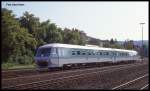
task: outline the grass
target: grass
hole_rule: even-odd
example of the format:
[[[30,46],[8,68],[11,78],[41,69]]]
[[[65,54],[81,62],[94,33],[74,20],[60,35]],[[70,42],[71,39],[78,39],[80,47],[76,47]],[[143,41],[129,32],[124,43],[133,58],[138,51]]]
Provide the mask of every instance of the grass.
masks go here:
[[[2,69],[5,69],[3,70],[8,69],[20,69],[31,68],[35,68],[36,65],[34,64],[27,64],[29,65],[25,64],[27,65],[22,65],[10,63],[3,63],[2,65]]]

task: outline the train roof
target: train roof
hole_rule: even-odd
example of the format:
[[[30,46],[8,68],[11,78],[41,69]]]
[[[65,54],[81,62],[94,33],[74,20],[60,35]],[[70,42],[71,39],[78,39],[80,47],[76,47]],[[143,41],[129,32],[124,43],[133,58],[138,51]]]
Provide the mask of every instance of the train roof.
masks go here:
[[[75,48],[84,49],[88,49],[101,50],[115,51],[126,52],[131,52],[136,53],[136,51],[132,50],[119,49],[111,48],[98,47],[94,46],[96,47],[90,46],[92,47],[86,46],[76,45],[68,44],[54,43],[50,43],[52,44],[48,44],[41,46],[40,47],[40,48],[53,47],[57,47],[70,48]]]

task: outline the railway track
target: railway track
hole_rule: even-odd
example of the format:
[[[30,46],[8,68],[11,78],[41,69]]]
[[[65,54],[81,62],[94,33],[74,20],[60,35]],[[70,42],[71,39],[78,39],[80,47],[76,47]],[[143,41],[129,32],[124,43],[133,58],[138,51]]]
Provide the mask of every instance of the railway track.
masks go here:
[[[2,71],[2,78],[4,79],[17,77],[27,75],[39,74],[38,73],[35,69],[19,69],[17,70],[8,70]]]
[[[63,71],[67,70],[69,69],[67,68],[59,69],[50,69],[52,70],[45,69],[41,72],[40,73],[37,69],[33,68],[31,69],[27,68],[23,68],[25,69],[19,69],[5,70],[2,71],[2,79],[6,79],[19,77],[26,76],[35,75],[42,74],[48,72]],[[116,64],[109,64],[101,66],[99,67],[106,67],[104,66],[108,67],[106,66],[120,65],[125,64],[123,63],[118,63]],[[80,69],[87,69],[91,67],[92,66],[85,66],[87,67],[83,67],[81,68]],[[73,67],[74,68],[68,68],[70,69],[72,70],[77,69],[79,69],[79,68]],[[128,64],[130,64],[129,62]]]
[[[110,82],[106,80],[111,77],[112,72],[119,72],[117,71],[125,72],[123,70],[129,71],[127,70],[130,68],[134,69],[133,68],[142,65],[140,64],[127,64],[129,65],[125,65],[102,68],[98,68],[83,70],[70,71],[57,73],[51,74],[44,74],[38,77],[35,76],[34,79],[34,82],[31,78],[33,77],[26,78],[26,81],[30,79],[31,80],[25,83],[18,83],[17,81],[19,80],[21,80],[20,81],[24,79],[25,82],[25,78],[18,78],[18,80],[17,79],[17,78],[13,80],[13,79],[2,80],[3,90],[4,89],[36,89],[53,89],[74,88],[81,88],[81,87],[77,85],[82,84],[84,84],[82,87],[83,87],[88,84],[85,84],[85,82],[92,85],[94,82],[92,81],[96,81],[99,80],[100,82],[101,83],[97,82],[100,84],[105,80],[106,82]],[[107,86],[104,85],[99,87],[100,89],[105,87],[110,88],[108,84],[107,85]],[[4,85],[3,83],[5,83],[10,84],[6,86],[6,84]],[[138,75],[142,73],[137,73],[134,75]],[[87,79],[92,79],[88,81]],[[39,80],[36,79],[35,78],[38,78]],[[15,83],[14,81],[15,81],[17,82]],[[104,78],[107,77],[109,78]],[[113,79],[108,79],[111,80]],[[10,83],[13,82],[14,82],[14,83]],[[144,70],[143,72],[145,72]],[[126,73],[122,73],[124,74]],[[128,76],[127,77],[128,79]],[[19,84],[16,84],[17,83]]]
[[[18,69],[4,70],[2,72],[2,78],[5,79],[13,78],[25,76],[36,75],[48,72],[62,71],[69,70],[67,68],[59,69],[50,69],[52,70],[45,69],[41,71],[38,71],[38,70],[34,68],[30,69],[29,68],[25,68],[23,69]],[[73,68],[69,68],[72,69],[77,69],[75,67]],[[89,68],[87,67],[83,68],[81,69],[84,69]],[[110,66],[109,64],[108,66]]]
[[[127,82],[113,88],[112,89],[112,90],[121,89],[138,89],[142,90],[146,88],[146,86],[147,88],[149,84],[148,83],[148,78],[149,74],[144,74],[144,75],[139,77]]]
[[[106,69],[104,70],[108,69],[109,70],[111,68],[117,68],[126,66],[128,65],[118,65],[117,67],[115,66],[108,67],[98,68],[93,68],[85,69],[71,70],[59,72],[52,73],[38,74],[37,74],[35,79],[35,75],[27,76],[12,78],[6,79],[2,79],[2,83],[4,83],[3,86],[8,86],[16,84],[28,83],[41,80],[42,79],[43,80],[50,79],[54,79],[60,77],[61,77],[62,73],[64,76],[73,75],[80,74],[84,72],[91,71],[95,71],[102,70]],[[134,64],[128,64],[129,66]],[[23,82],[21,81],[24,80]]]

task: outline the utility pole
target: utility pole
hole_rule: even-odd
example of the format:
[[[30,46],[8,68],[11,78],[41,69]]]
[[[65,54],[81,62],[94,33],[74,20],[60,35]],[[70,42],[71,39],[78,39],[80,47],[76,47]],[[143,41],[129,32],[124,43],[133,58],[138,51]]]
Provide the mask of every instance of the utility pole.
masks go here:
[[[143,44],[143,25],[146,23],[140,23],[141,26],[142,24],[142,50],[141,51],[142,55],[141,56],[143,62],[143,55],[144,51]]]

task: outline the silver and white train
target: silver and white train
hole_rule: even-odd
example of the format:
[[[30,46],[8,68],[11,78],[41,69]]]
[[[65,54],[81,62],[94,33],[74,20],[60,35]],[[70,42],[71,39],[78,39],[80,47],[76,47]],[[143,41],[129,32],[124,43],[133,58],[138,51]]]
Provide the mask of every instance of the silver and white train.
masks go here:
[[[64,65],[81,64],[94,63],[109,62],[114,63],[122,61],[131,61],[138,60],[139,58],[138,53],[136,51],[132,50],[117,49],[111,48],[95,47],[83,46],[77,45],[63,44],[57,43],[53,43],[51,44],[47,44],[42,46],[38,48],[35,58],[34,58],[38,68],[50,68],[63,67]]]

